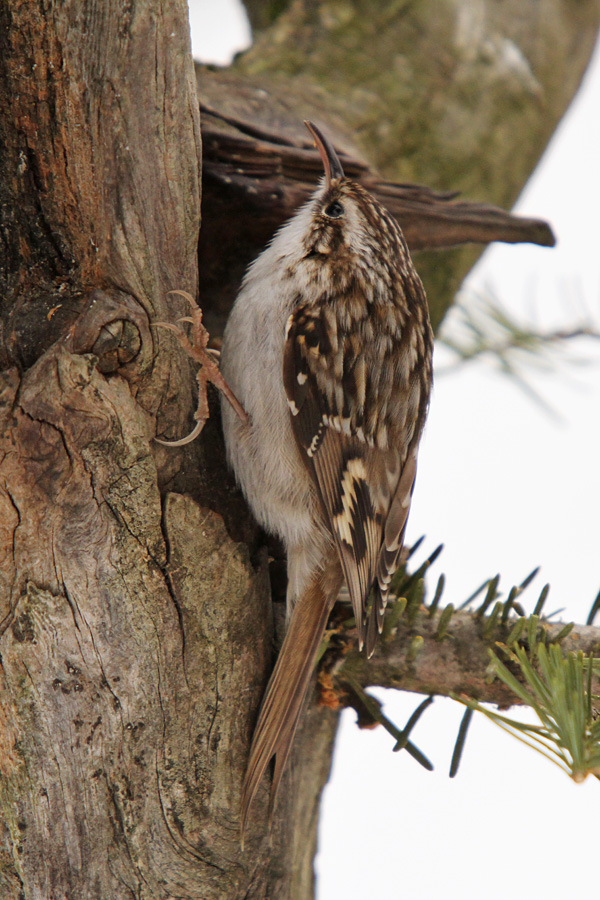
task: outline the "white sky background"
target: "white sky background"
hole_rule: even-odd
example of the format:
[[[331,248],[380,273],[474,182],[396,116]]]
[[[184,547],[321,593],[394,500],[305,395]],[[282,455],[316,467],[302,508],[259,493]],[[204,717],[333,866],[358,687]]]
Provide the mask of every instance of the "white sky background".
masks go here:
[[[438,698],[414,729],[413,740],[434,762],[435,773],[426,773],[406,753],[392,754],[393,740],[381,729],[362,732],[355,727],[353,713],[345,713],[335,756],[333,776],[325,794],[318,860],[318,900],[439,900],[518,900],[595,894],[600,784],[592,778],[577,786],[555,767],[477,715],[473,720],[458,776],[450,781],[447,772],[463,708]],[[553,585],[545,611],[566,608],[560,618],[584,622],[600,584],[600,343],[585,338],[569,345],[566,354],[552,353],[553,369],[520,367],[524,376],[556,413],[552,416],[498,371],[492,360],[473,363],[438,378],[419,462],[419,477],[409,524],[408,542],[425,533],[427,553],[442,541],[446,546],[431,575],[431,591],[441,570],[447,574],[445,602],[460,603],[484,580],[500,571],[505,592],[538,565],[543,566],[530,595],[530,610],[545,581]],[[498,244],[488,251],[468,281],[471,291],[491,290],[511,314],[544,330],[579,325],[584,316],[600,329],[600,253],[597,211],[600,206],[600,55],[598,50],[583,86],[521,198],[516,211],[549,220],[560,243],[553,249]],[[249,41],[247,24],[235,18],[235,0],[190,0],[194,55],[223,64]],[[401,692],[379,691],[389,717],[401,727],[422,698]],[[438,365],[450,362],[450,353],[438,347]]]

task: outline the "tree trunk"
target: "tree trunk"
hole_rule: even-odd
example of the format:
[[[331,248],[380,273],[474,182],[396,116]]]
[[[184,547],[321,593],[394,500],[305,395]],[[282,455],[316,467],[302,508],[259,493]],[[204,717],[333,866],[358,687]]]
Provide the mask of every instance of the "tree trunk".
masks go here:
[[[173,288],[196,293],[200,195],[199,119],[184,0],[153,0],[131,5],[103,0],[48,2],[44,6],[5,0],[0,5],[1,336],[0,571],[1,664],[0,731],[0,896],[9,900],[279,898],[310,899],[320,791],[328,776],[337,715],[312,703],[296,740],[270,840],[265,825],[268,784],[264,785],[255,807],[244,852],[239,844],[239,804],[241,781],[256,713],[272,664],[273,621],[266,546],[226,471],[218,417],[211,418],[200,441],[176,451],[152,443],[155,433],[171,438],[185,433],[193,411],[192,371],[177,341],[152,325],[187,313]],[[581,39],[573,59],[556,56],[556,84],[568,72],[563,98],[573,92],[591,46],[591,4],[583,2],[568,33]],[[516,190],[543,146],[540,132],[536,151],[512,178]],[[487,151],[479,150],[468,164],[483,163]],[[502,157],[497,166],[512,172],[512,160]]]

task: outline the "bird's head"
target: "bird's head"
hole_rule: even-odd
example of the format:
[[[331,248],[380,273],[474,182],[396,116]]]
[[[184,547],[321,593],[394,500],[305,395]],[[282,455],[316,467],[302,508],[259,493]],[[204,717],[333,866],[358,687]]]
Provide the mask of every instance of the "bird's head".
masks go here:
[[[316,125],[306,122],[321,157],[324,169],[322,182],[311,198],[277,233],[269,246],[250,268],[246,280],[254,282],[278,272],[304,300],[345,295],[360,297],[360,303],[389,303],[391,299],[412,289],[408,282],[420,283],[414,270],[402,232],[396,222],[380,203],[359,184],[345,176],[340,160],[333,146]]]
[[[345,176],[340,160],[333,146],[319,128],[311,122],[305,122],[320,154],[324,169],[324,180],[306,208],[309,214],[302,240],[304,258],[308,264],[314,262],[316,269],[327,270],[330,278],[333,273],[343,282],[353,273],[363,276],[365,285],[379,283],[384,290],[389,289],[389,279],[394,277],[396,268],[403,265],[408,256],[403,237],[395,221],[374,197],[361,186]]]

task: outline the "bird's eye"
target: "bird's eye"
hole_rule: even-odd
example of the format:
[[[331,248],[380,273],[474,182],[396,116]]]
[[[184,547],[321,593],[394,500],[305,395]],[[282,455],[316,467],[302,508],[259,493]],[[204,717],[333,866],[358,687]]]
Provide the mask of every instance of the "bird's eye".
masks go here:
[[[325,215],[331,218],[337,218],[341,217],[344,213],[344,208],[342,204],[338,201],[332,201],[324,210]]]

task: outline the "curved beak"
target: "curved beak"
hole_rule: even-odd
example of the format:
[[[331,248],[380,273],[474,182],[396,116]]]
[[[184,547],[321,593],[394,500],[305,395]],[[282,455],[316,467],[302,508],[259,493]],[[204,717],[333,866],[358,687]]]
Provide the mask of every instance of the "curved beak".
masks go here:
[[[342,167],[336,152],[329,140],[323,134],[315,124],[309,121],[304,121],[305,125],[312,136],[321,158],[324,166],[327,189],[331,186],[332,181],[343,178],[344,174]]]

